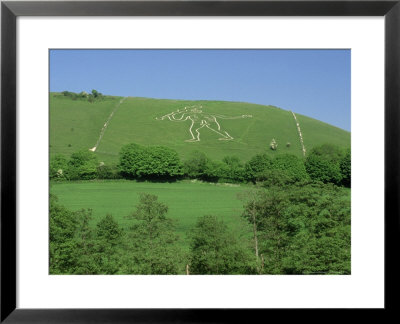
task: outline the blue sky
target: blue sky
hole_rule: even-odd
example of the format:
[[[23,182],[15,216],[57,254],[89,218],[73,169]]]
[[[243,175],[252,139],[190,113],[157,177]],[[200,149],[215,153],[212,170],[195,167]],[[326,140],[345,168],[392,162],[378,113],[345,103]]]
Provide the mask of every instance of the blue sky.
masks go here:
[[[240,101],[275,106],[311,117],[350,131],[351,71],[351,50],[50,50],[50,91],[58,92],[66,90],[76,92],[96,90],[109,95],[146,97],[168,99],[213,100]]]

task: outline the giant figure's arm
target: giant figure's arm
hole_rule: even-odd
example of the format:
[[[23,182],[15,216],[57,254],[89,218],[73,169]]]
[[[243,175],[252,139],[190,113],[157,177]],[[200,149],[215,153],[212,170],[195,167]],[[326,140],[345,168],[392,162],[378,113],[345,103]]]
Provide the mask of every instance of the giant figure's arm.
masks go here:
[[[183,113],[180,118],[175,118],[175,114],[170,115],[168,116],[169,120],[178,122],[183,121],[185,121],[190,117],[185,115],[187,114]],[[186,118],[183,117],[187,116],[186,117]]]
[[[248,115],[234,116],[233,117],[222,115],[212,115],[218,118],[225,119],[238,119],[243,118],[252,117],[252,115]]]

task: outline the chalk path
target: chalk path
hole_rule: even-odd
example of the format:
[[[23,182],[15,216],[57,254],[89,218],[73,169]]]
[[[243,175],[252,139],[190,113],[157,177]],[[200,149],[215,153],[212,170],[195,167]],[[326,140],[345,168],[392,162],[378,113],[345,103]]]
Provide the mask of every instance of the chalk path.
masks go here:
[[[119,107],[125,100],[128,97],[124,97],[119,101],[109,116],[102,129],[101,129],[99,137],[94,147],[88,150],[95,152],[100,143],[107,128],[112,118]]]
[[[301,145],[302,147],[303,155],[304,157],[306,153],[306,149],[305,148],[303,139],[300,127],[300,125],[294,112],[292,112],[292,114],[296,123],[297,129],[299,136]]]

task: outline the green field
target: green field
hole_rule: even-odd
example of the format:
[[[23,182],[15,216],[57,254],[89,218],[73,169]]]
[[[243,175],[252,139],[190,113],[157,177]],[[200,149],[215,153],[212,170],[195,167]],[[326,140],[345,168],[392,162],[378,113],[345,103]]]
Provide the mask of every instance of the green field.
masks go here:
[[[158,196],[160,201],[169,206],[168,217],[177,220],[177,231],[184,240],[187,232],[193,227],[197,218],[204,215],[215,215],[224,220],[232,230],[245,224],[240,216],[243,204],[236,196],[250,187],[243,185],[215,184],[185,181],[173,183],[156,183],[119,180],[120,181],[96,181],[51,183],[50,191],[58,197],[59,202],[71,210],[85,209],[89,208],[93,210],[93,224],[108,213],[112,214],[121,226],[125,227],[129,225],[130,220],[125,218],[135,210],[135,205],[139,202],[139,193],[150,193]],[[187,247],[187,241],[183,244]]]
[[[96,151],[99,160],[108,163],[118,163],[118,152],[124,144],[133,143],[145,145],[164,145],[176,150],[184,160],[192,150],[200,150],[207,154],[211,159],[220,160],[227,155],[235,155],[245,161],[255,154],[265,152],[271,154],[290,153],[302,157],[302,151],[295,121],[291,112],[280,108],[239,102],[164,100],[134,97],[128,97],[116,110],[105,130],[104,135]],[[79,150],[93,148],[105,123],[121,98],[109,99],[93,103],[79,100],[74,100],[50,93],[50,153],[68,155]],[[165,115],[182,108],[193,105],[200,106],[205,113],[223,115],[229,117],[236,117],[251,114],[251,118],[225,119],[218,119],[222,129],[227,131],[234,140],[224,141],[217,140],[220,136],[206,127],[201,128],[200,142],[185,142],[191,137],[189,131],[191,121],[175,122],[167,119],[159,120],[155,118]],[[305,146],[308,152],[312,147],[328,142],[344,147],[350,147],[350,133],[338,128],[302,115],[296,115],[302,131]],[[274,137],[279,146],[276,152],[269,149],[269,144]],[[285,146],[289,141],[290,147]]]

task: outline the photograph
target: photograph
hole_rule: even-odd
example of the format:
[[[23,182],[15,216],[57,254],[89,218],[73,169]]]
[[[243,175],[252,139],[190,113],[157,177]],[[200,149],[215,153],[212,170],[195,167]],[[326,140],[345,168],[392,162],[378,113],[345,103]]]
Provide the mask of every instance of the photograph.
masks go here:
[[[351,275],[351,49],[61,49],[48,49],[49,61],[49,255],[48,274],[56,275]]]
[[[205,1],[25,1],[9,0],[1,2],[1,190],[1,323],[95,323],[176,323],[233,323],[244,317],[265,318],[272,312],[303,312],[346,310],[375,310],[380,319],[398,308],[394,293],[399,285],[393,266],[399,241],[400,89],[400,0],[242,1],[227,0]]]

